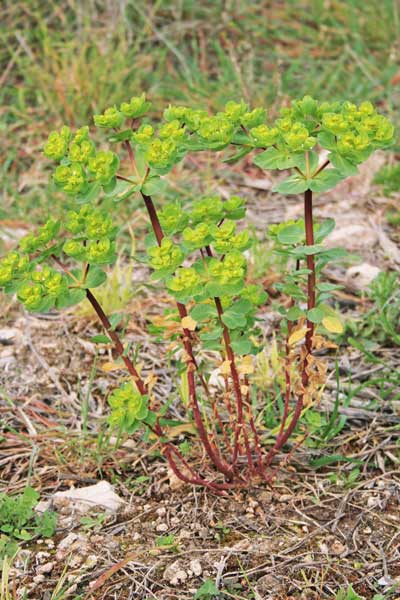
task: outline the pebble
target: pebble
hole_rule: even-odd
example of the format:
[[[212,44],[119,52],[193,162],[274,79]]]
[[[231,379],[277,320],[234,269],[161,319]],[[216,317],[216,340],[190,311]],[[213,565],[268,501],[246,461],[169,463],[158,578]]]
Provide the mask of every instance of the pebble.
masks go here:
[[[167,581],[172,585],[175,586],[186,581],[188,578],[188,573],[182,568],[181,561],[177,560],[166,568],[163,574],[163,579]]]
[[[165,523],[161,523],[156,526],[156,531],[160,532],[164,532],[168,531],[169,528],[167,524]]]
[[[37,568],[37,573],[42,574],[47,574],[51,572],[53,570],[54,566],[55,563],[50,561],[50,562],[45,563]]]
[[[195,576],[197,577],[201,575],[202,573],[202,567],[200,561],[196,559],[190,561],[190,569]]]

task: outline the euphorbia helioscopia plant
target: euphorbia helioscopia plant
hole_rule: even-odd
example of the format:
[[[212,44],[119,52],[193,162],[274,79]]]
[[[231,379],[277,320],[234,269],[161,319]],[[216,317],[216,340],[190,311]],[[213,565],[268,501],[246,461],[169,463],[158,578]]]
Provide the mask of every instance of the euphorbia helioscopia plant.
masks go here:
[[[188,484],[208,486],[218,492],[249,484],[252,478],[272,480],[272,460],[284,448],[297,427],[304,407],[312,402],[325,377],[325,364],[313,354],[313,349],[330,345],[325,334],[341,331],[340,321],[327,300],[335,285],[319,282],[319,273],[327,262],[342,255],[339,249],[326,249],[321,243],[334,227],[332,218],[315,225],[313,219],[312,195],[333,188],[340,180],[357,172],[357,168],[375,149],[387,146],[393,141],[393,126],[366,101],[359,106],[349,103],[320,103],[308,96],[282,109],[279,118],[267,126],[264,108],[249,109],[245,103],[227,102],[224,111],[211,116],[205,111],[170,105],[157,127],[145,118],[150,106],[143,95],[94,117],[95,126],[109,130],[109,142],[127,151],[128,167],[121,167],[117,152],[97,150],[86,126],[72,134],[68,126],[50,134],[43,153],[57,163],[53,176],[54,184],[71,198],[73,206],[62,221],[51,219],[37,232],[23,238],[17,250],[9,253],[0,263],[0,283],[8,293],[14,293],[28,310],[41,312],[72,305],[87,298],[98,316],[109,341],[130,376],[109,396],[110,424],[129,434],[142,427],[158,439],[163,453],[175,474]],[[184,207],[178,202],[159,202],[168,180],[164,177],[188,152],[225,151],[229,161],[238,160],[254,150],[254,163],[262,169],[291,170],[291,175],[274,188],[281,194],[304,194],[304,220],[269,227],[278,252],[287,256],[295,267],[278,287],[290,300],[289,306],[280,306],[283,343],[284,399],[274,443],[266,444],[260,424],[260,399],[252,390],[253,356],[262,351],[258,339],[257,308],[267,300],[263,288],[246,282],[247,261],[244,252],[251,246],[248,230],[237,231],[236,222],[245,216],[245,202],[235,195],[223,202],[219,197],[203,197]],[[146,376],[135,364],[130,346],[125,344],[118,333],[118,320],[105,314],[92,289],[102,284],[107,276],[104,267],[116,259],[115,240],[118,233],[108,207],[138,193],[148,216],[153,233],[146,240],[148,262],[153,271],[151,278],[162,282],[175,301],[175,312],[169,311],[162,323],[173,347],[183,347],[176,368],[185,375],[183,404],[198,433],[198,439],[209,460],[196,467],[168,437],[168,403],[154,392],[152,375]],[[206,362],[200,347],[216,357],[224,387],[219,391],[210,388],[210,373],[215,364]]]

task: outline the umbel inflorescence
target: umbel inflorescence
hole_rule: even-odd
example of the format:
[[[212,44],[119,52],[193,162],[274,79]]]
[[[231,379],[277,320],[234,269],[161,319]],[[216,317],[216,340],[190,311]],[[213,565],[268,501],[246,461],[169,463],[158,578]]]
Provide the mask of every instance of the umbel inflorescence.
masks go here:
[[[72,133],[68,126],[50,134],[43,153],[56,164],[52,177],[55,187],[67,194],[74,207],[60,221],[50,218],[44,226],[22,239],[17,250],[11,252],[0,261],[0,286],[17,297],[28,311],[43,312],[70,306],[87,298],[97,313],[109,341],[130,376],[109,396],[110,425],[130,434],[142,427],[158,439],[161,450],[177,476],[189,483],[208,486],[219,492],[248,484],[252,477],[271,480],[274,472],[271,466],[278,452],[286,448],[292,433],[305,434],[300,425],[304,409],[314,402],[325,379],[326,365],[313,351],[334,345],[328,338],[342,328],[330,297],[337,286],[318,281],[323,266],[342,255],[341,249],[327,249],[322,242],[335,226],[331,218],[315,225],[312,210],[312,193],[332,189],[339,181],[357,172],[357,168],[373,151],[391,145],[394,134],[393,125],[368,102],[357,105],[347,102],[321,103],[308,96],[282,109],[277,119],[268,123],[265,108],[250,109],[244,102],[227,102],[224,111],[211,115],[203,110],[169,105],[160,123],[154,124],[146,117],[151,107],[144,94],[94,116],[95,126],[107,131],[109,144],[128,153],[129,168],[122,167],[116,150],[98,150],[87,125]],[[267,233],[275,242],[276,251],[288,259],[289,268],[284,281],[277,285],[286,301],[280,306],[282,340],[280,359],[283,376],[277,393],[276,420],[272,432],[265,429],[263,397],[252,385],[253,357],[264,351],[261,342],[262,325],[257,318],[257,310],[268,298],[262,287],[248,282],[246,250],[250,247],[250,232],[236,224],[245,217],[245,201],[236,195],[224,200],[216,196],[201,197],[184,205],[177,201],[166,203],[161,199],[168,180],[164,176],[190,152],[225,151],[227,161],[236,161],[253,151],[253,162],[262,169],[290,170],[289,176],[278,183],[274,190],[282,194],[304,194],[304,219],[272,226]],[[136,352],[121,339],[116,321],[106,315],[92,290],[107,280],[107,266],[115,262],[118,231],[108,207],[136,194],[141,198],[153,231],[147,242],[148,264],[152,271],[151,279],[162,282],[176,304],[175,310],[167,310],[165,331],[172,344],[184,348],[176,362],[177,372],[184,376],[183,410],[196,427],[198,438],[210,462],[200,462],[195,452],[190,459],[168,437],[168,399],[158,397],[153,388],[154,379],[136,366]],[[210,375],[217,365],[224,386],[218,391],[210,388]],[[158,196],[159,206],[152,199]]]

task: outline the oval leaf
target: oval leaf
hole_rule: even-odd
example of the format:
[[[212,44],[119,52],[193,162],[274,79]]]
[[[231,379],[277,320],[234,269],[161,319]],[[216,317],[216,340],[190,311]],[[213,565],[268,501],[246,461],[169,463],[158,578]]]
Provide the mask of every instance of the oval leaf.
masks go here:
[[[331,316],[327,316],[322,319],[322,324],[329,332],[338,334],[342,333],[344,329],[342,323],[338,317]]]

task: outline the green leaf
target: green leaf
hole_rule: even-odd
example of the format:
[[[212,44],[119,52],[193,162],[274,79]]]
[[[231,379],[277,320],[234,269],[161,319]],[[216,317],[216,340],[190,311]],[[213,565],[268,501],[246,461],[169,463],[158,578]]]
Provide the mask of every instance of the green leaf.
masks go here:
[[[124,141],[129,140],[132,138],[132,133],[133,133],[132,129],[128,129],[112,134],[108,139],[108,141],[112,143]]]
[[[295,256],[305,256],[318,254],[324,252],[325,250],[324,246],[318,245],[314,244],[316,245],[303,246],[299,246],[292,249],[290,253]]]
[[[107,277],[106,273],[100,268],[95,266],[91,266],[87,275],[85,282],[82,287],[86,289],[90,288],[94,288],[99,286],[106,281]]]
[[[285,294],[293,298],[301,300],[305,300],[307,298],[305,293],[303,291],[299,286],[293,283],[288,283],[286,284],[276,284],[276,288],[281,291]]]
[[[139,190],[140,187],[138,183],[129,182],[121,180],[117,180],[116,183],[110,191],[106,193],[107,198],[112,198],[116,202],[122,201],[127,198],[134,193]]]
[[[227,310],[244,315],[248,315],[248,314],[253,312],[254,308],[254,307],[250,300],[246,299],[247,298],[242,298],[242,299],[235,301]]]
[[[204,321],[210,318],[213,318],[217,316],[217,312],[215,306],[208,304],[198,304],[190,311],[190,315],[196,322]]]
[[[337,185],[337,183],[345,177],[343,174],[336,169],[325,169],[313,178],[309,180],[309,188],[314,192],[324,192],[333,188]]]
[[[111,327],[112,331],[115,331],[118,326],[122,321],[124,319],[124,315],[120,313],[114,313],[116,314],[112,314],[109,318],[110,324],[111,322]]]
[[[219,591],[215,584],[213,580],[206,580],[203,584],[197,591],[194,597],[194,600],[210,600],[214,597],[219,595]]]
[[[230,329],[239,329],[245,327],[246,323],[246,318],[242,314],[232,311],[229,309],[223,313],[222,318],[223,323]]]
[[[200,339],[206,341],[211,341],[218,340],[221,338],[222,334],[222,327],[214,327],[211,331],[204,333],[200,334]]]
[[[75,199],[78,204],[82,204],[89,203],[96,199],[100,191],[101,186],[97,181],[91,183],[86,187],[85,191],[77,195]]]
[[[318,244],[319,243],[332,232],[335,227],[336,224],[334,219],[330,218],[328,218],[321,223],[317,229],[316,227],[315,236],[315,240]]]
[[[292,175],[288,178],[282,181],[275,185],[272,191],[281,193],[282,194],[298,194],[303,192],[310,188],[310,180],[308,180],[296,173]]]
[[[317,324],[321,322],[325,315],[324,311],[320,308],[319,307],[315,307],[307,311],[307,319],[313,323]]]
[[[251,152],[254,149],[251,147],[244,147],[244,148],[234,155],[223,160],[224,163],[231,164],[237,162],[242,158]]]
[[[53,536],[56,530],[57,518],[57,513],[50,511],[46,511],[42,514],[37,516],[36,519],[37,523],[35,529],[35,533],[37,536],[44,537],[48,538]]]
[[[56,301],[56,307],[60,309],[69,307],[79,303],[86,298],[86,291],[81,288],[71,288],[65,293],[58,297]]]
[[[323,258],[327,260],[334,260],[342,258],[348,256],[348,252],[345,249],[341,248],[325,248],[327,249],[320,250],[318,253],[318,258]]]
[[[261,153],[256,155],[253,160],[254,164],[263,169],[277,169],[281,170],[290,168],[295,166],[298,159],[299,159],[298,155],[291,155],[287,153],[281,151],[272,147]]]
[[[316,285],[316,289],[319,291],[323,292],[327,292],[339,289],[343,289],[343,287],[342,285],[327,283],[323,282]]]
[[[332,165],[345,177],[355,175],[358,173],[358,169],[356,165],[354,165],[351,161],[339,154],[335,152],[331,152],[328,157]]]
[[[108,344],[112,341],[107,336],[102,334],[97,334],[99,335],[92,336],[90,339],[91,342],[96,344],[100,343],[104,343]]]
[[[311,174],[318,168],[319,157],[317,153],[313,151],[309,151],[308,154],[309,173]],[[303,173],[307,173],[307,169],[306,152],[300,154],[296,154],[296,161],[295,166],[297,166]]]
[[[152,196],[153,195],[160,194],[164,193],[167,185],[167,181],[158,176],[154,176],[147,178],[141,189],[142,192],[146,195]]]
[[[304,227],[304,223],[294,223],[286,226],[278,231],[277,236],[278,241],[284,245],[295,244],[303,242],[305,234]]]
[[[252,348],[252,345],[250,341],[244,338],[242,339],[236,340],[232,340],[231,345],[232,348],[234,352],[240,355],[246,355],[250,353]]]
[[[318,135],[318,141],[320,145],[324,148],[328,150],[335,150],[336,148],[336,140],[335,136],[331,133],[326,131],[321,131]]]
[[[301,309],[296,306],[292,306],[287,312],[286,316],[288,320],[293,321],[295,321],[299,319],[304,316],[305,313]]]

